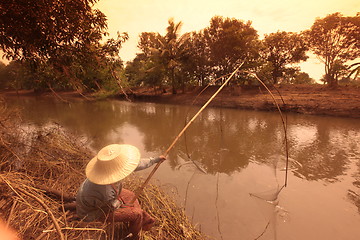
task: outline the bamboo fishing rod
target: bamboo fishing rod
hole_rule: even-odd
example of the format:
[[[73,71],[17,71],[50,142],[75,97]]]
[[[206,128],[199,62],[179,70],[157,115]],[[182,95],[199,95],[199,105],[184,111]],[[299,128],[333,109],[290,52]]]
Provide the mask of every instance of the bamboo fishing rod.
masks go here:
[[[174,146],[179,139],[184,133],[187,129],[194,121],[198,116],[210,103],[218,94],[225,86],[235,74],[242,66],[244,62],[237,67],[227,79],[220,87],[208,100],[201,108],[192,118],[176,137],[167,149],[162,155],[166,157],[170,151]],[[150,180],[161,164],[164,160],[162,160],[158,162],[142,185],[135,191],[135,195],[129,204],[133,204]]]

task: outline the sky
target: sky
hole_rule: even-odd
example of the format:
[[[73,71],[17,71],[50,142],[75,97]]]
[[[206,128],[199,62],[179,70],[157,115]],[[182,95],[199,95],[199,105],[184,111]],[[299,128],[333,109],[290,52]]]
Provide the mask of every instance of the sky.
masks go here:
[[[137,48],[138,37],[141,32],[157,32],[164,35],[165,33],[169,18],[173,18],[176,23],[181,21],[183,24],[181,34],[193,31],[198,31],[209,26],[211,18],[215,16],[234,18],[245,21],[251,21],[253,26],[258,32],[261,39],[264,34],[274,33],[278,31],[299,32],[310,28],[314,22],[316,18],[322,18],[331,13],[340,12],[345,16],[355,16],[357,12],[360,12],[360,0],[239,0],[125,0],[100,0],[95,6],[107,16],[108,22],[108,31],[111,37],[116,37],[117,32],[127,32],[130,38],[123,46],[120,52],[121,58],[125,61],[129,61],[133,59],[139,51]],[[308,61],[300,65],[302,71],[307,72],[313,79],[319,80],[324,73],[324,68],[322,63],[313,56]]]

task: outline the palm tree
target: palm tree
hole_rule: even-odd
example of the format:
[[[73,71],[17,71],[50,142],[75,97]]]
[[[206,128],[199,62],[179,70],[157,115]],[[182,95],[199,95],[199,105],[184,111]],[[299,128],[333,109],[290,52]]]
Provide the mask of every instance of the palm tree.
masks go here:
[[[348,69],[352,69],[349,75],[348,76],[349,79],[353,74],[354,76],[354,78],[352,79],[356,80],[356,79],[360,74],[360,62],[356,62],[358,63],[351,64]]]
[[[182,25],[182,21],[176,24],[172,18],[168,20],[169,25],[167,28],[167,32],[165,36],[159,35],[158,39],[160,44],[160,48],[158,50],[158,56],[163,64],[166,70],[166,74],[168,78],[171,83],[173,95],[176,93],[176,89],[179,83],[183,85],[185,84],[185,80],[180,80],[182,76],[180,74],[184,63],[189,56],[189,33],[180,36],[179,33]]]

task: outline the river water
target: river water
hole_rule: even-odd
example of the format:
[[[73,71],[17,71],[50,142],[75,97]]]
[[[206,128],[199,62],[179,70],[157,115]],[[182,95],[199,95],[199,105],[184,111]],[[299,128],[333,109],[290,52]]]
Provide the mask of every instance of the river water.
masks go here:
[[[168,160],[163,163],[155,174],[154,181],[168,189],[176,190],[177,201],[184,207],[190,219],[202,231],[214,239],[235,240],[239,239],[316,240],[320,239],[335,240],[360,240],[360,121],[355,119],[287,114],[287,120],[289,155],[289,168],[287,176],[287,186],[283,187],[286,175],[284,132],[279,114],[275,113],[237,110],[233,109],[207,108],[193,123],[169,153]],[[89,145],[95,152],[106,145],[114,143],[128,143],[138,147],[143,157],[157,156],[163,153],[182,129],[187,121],[198,111],[199,107],[146,103],[134,103],[112,100],[94,102],[78,101],[68,104],[47,98],[22,98],[7,98],[9,108],[17,106],[22,109],[23,118],[33,126],[41,128],[48,125],[58,124],[89,139]],[[146,177],[152,169],[148,169],[138,173]]]

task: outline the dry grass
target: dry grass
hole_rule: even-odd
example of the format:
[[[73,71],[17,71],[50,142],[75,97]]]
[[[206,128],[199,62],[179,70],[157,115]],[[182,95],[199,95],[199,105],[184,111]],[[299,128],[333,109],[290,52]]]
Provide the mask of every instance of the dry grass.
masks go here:
[[[64,210],[63,205],[64,201],[48,196],[41,186],[46,186],[57,190],[67,195],[75,196],[77,189],[85,177],[83,171],[87,159],[91,158],[93,154],[86,147],[85,140],[71,135],[59,126],[53,126],[43,129],[28,128],[25,130],[17,113],[8,111],[0,101],[0,217],[17,231],[22,238],[28,240],[37,239],[123,239],[126,234],[126,224],[86,223],[74,220],[74,213]],[[155,226],[150,232],[142,232],[141,239],[207,239],[190,222],[182,209],[177,206],[172,197],[166,194],[156,185],[149,185],[139,199],[144,209],[158,221]],[[129,189],[134,190],[143,182],[131,176],[125,184]]]

